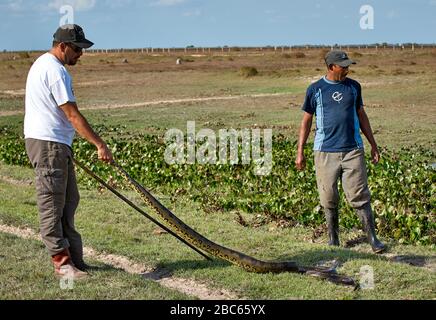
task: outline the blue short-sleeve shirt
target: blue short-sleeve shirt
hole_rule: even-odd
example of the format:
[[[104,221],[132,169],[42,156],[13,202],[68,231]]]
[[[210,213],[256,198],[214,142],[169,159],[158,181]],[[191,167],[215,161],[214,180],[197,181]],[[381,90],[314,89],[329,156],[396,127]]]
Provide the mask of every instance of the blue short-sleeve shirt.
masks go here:
[[[360,132],[360,128],[357,110],[363,106],[360,84],[356,81],[348,78],[339,82],[330,81],[324,77],[311,85],[307,88],[306,98],[302,110],[316,116],[316,130],[314,150],[326,152],[344,152],[359,149],[363,149],[363,144]]]

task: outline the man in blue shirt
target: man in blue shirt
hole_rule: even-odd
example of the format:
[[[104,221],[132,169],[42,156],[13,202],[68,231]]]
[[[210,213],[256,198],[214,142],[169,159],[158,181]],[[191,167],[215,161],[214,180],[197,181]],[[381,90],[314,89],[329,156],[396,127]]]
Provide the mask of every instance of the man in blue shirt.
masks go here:
[[[304,114],[300,130],[296,162],[297,170],[304,170],[306,163],[304,148],[312,126],[313,115],[316,115],[316,131],[314,147],[316,174],[321,204],[324,210],[328,227],[329,239],[329,245],[339,246],[339,228],[338,205],[339,200],[338,185],[338,179],[341,178],[346,197],[351,206],[356,210],[367,234],[368,240],[374,252],[379,253],[385,251],[385,245],[378,240],[375,233],[374,219],[370,203],[370,194],[367,183],[367,176],[364,155],[363,144],[360,134],[361,129],[371,146],[371,154],[373,163],[378,163],[380,157],[376,142],[373,135],[369,120],[364,110],[361,92],[361,87],[358,82],[347,77],[349,65],[356,63],[349,59],[345,51],[331,51],[326,55],[325,60],[328,70],[327,75],[309,86],[303,108]]]

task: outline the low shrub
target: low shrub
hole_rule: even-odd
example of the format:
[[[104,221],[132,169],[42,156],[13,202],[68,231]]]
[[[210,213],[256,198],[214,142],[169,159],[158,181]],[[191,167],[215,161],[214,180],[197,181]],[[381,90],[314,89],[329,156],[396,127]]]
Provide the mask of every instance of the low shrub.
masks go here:
[[[258,72],[256,68],[255,67],[251,67],[245,66],[246,67],[241,67],[238,72],[240,76],[242,76],[246,78],[251,77],[258,75]]]

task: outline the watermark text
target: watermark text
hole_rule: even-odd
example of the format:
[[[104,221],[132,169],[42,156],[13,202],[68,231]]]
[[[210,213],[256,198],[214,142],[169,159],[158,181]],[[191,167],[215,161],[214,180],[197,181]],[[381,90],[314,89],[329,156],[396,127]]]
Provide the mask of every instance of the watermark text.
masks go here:
[[[208,129],[202,129],[196,132],[195,121],[188,121],[187,125],[186,140],[184,132],[178,129],[171,129],[166,132],[165,137],[165,141],[167,145],[165,152],[165,161],[169,164],[228,164],[235,165],[240,163],[244,165],[254,164],[254,175],[269,175],[272,168],[272,129],[266,129],[246,129],[237,130],[233,129],[222,129],[218,131],[218,137],[215,131]]]

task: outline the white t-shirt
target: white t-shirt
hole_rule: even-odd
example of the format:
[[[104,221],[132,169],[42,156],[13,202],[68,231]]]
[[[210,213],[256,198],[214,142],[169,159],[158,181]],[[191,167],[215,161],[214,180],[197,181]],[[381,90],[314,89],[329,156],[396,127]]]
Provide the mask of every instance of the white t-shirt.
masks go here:
[[[74,102],[76,101],[72,87],[72,78],[66,69],[55,56],[50,53],[46,53],[35,61],[30,70],[27,79],[26,88],[24,130],[25,138],[31,138],[35,139],[62,143],[71,146],[75,134],[75,130],[67,118],[60,106],[68,102]]]

